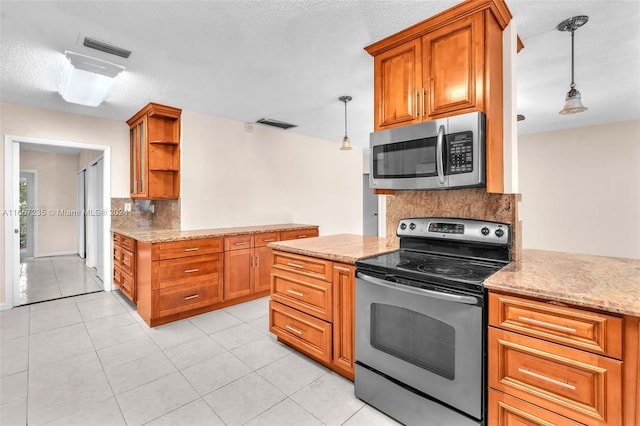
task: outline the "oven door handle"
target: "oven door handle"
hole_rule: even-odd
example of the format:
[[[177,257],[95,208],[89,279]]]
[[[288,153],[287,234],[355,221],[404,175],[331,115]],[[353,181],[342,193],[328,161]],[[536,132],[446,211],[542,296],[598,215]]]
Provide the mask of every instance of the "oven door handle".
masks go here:
[[[398,290],[416,295],[443,300],[455,303],[459,303],[471,305],[477,305],[479,302],[477,298],[472,296],[454,294],[441,292],[415,287],[410,287],[402,284],[389,281],[370,276],[360,272],[358,272],[356,277],[371,283],[383,286],[394,290]]]

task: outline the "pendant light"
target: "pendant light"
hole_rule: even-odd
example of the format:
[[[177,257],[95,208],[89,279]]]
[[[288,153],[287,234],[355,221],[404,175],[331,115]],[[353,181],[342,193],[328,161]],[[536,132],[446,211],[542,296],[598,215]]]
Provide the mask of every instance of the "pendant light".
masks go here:
[[[588,20],[588,16],[581,15],[579,16],[575,16],[560,23],[556,28],[560,31],[571,31],[571,80],[570,89],[565,98],[565,104],[563,109],[559,113],[564,115],[567,114],[573,114],[585,111],[588,109],[582,105],[580,92],[575,88],[574,73],[574,34],[577,29],[586,24]]]
[[[352,148],[350,142],[350,140],[347,134],[347,103],[352,100],[352,96],[342,96],[338,98],[338,99],[345,104],[345,134],[343,140],[342,145],[339,150],[351,150]]]

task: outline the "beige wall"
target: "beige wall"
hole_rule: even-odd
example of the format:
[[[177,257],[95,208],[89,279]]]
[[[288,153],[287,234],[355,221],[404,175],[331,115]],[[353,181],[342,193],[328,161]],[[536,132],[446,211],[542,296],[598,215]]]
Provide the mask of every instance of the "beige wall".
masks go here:
[[[618,123],[529,135],[519,136],[519,181],[522,199],[523,247],[559,251],[632,258],[640,258],[640,119]]]
[[[288,222],[318,224],[322,234],[345,232],[360,233],[362,218],[362,150],[339,151],[340,141],[334,143],[257,125],[252,133],[244,132],[244,123],[184,111],[182,123],[182,228],[187,229]],[[5,103],[0,103],[0,133],[4,136],[8,135],[111,146],[111,198],[128,198],[129,131],[125,121],[106,120]],[[4,227],[0,231],[0,258],[4,258]],[[4,174],[0,174],[1,192],[0,199],[4,210]],[[0,164],[4,164],[4,151],[0,149]],[[0,262],[0,276],[4,277],[4,263]],[[0,285],[0,303],[5,299]],[[79,169],[84,159],[76,163],[75,170]]]
[[[103,151],[100,151],[84,149],[79,153],[78,157],[77,170],[87,169],[88,165],[93,162],[102,156],[103,156]]]
[[[36,209],[47,212],[46,215],[34,217],[38,222],[37,246],[35,254],[39,256],[53,255],[63,253],[77,252],[77,217],[72,215],[77,209],[76,173],[79,155],[74,155],[46,152],[22,150],[20,154],[20,169],[37,170],[37,198]]]
[[[321,235],[340,233],[362,233],[362,150],[339,151],[340,144],[294,134],[283,130],[255,124],[252,132],[245,131],[244,123],[192,112],[182,112],[182,228],[189,229],[295,222],[319,225]]]

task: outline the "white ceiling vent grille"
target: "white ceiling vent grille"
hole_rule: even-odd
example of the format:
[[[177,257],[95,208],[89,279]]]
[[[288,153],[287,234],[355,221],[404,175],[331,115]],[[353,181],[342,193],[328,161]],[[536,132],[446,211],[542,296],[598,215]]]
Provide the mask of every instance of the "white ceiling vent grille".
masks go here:
[[[123,48],[118,47],[106,42],[101,41],[93,38],[85,37],[83,43],[84,46],[110,54],[118,56],[124,58],[128,58],[132,52]]]
[[[259,119],[255,122],[263,124],[280,128],[285,130],[293,127],[297,127],[297,125],[292,124],[272,119],[264,118]]]

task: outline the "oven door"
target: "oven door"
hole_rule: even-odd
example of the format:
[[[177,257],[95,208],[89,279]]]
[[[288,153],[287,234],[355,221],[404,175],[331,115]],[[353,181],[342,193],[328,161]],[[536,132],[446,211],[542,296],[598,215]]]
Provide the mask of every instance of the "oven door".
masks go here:
[[[483,295],[457,294],[433,287],[419,288],[377,278],[359,270],[356,283],[356,361],[478,419],[483,417],[484,358]]]

